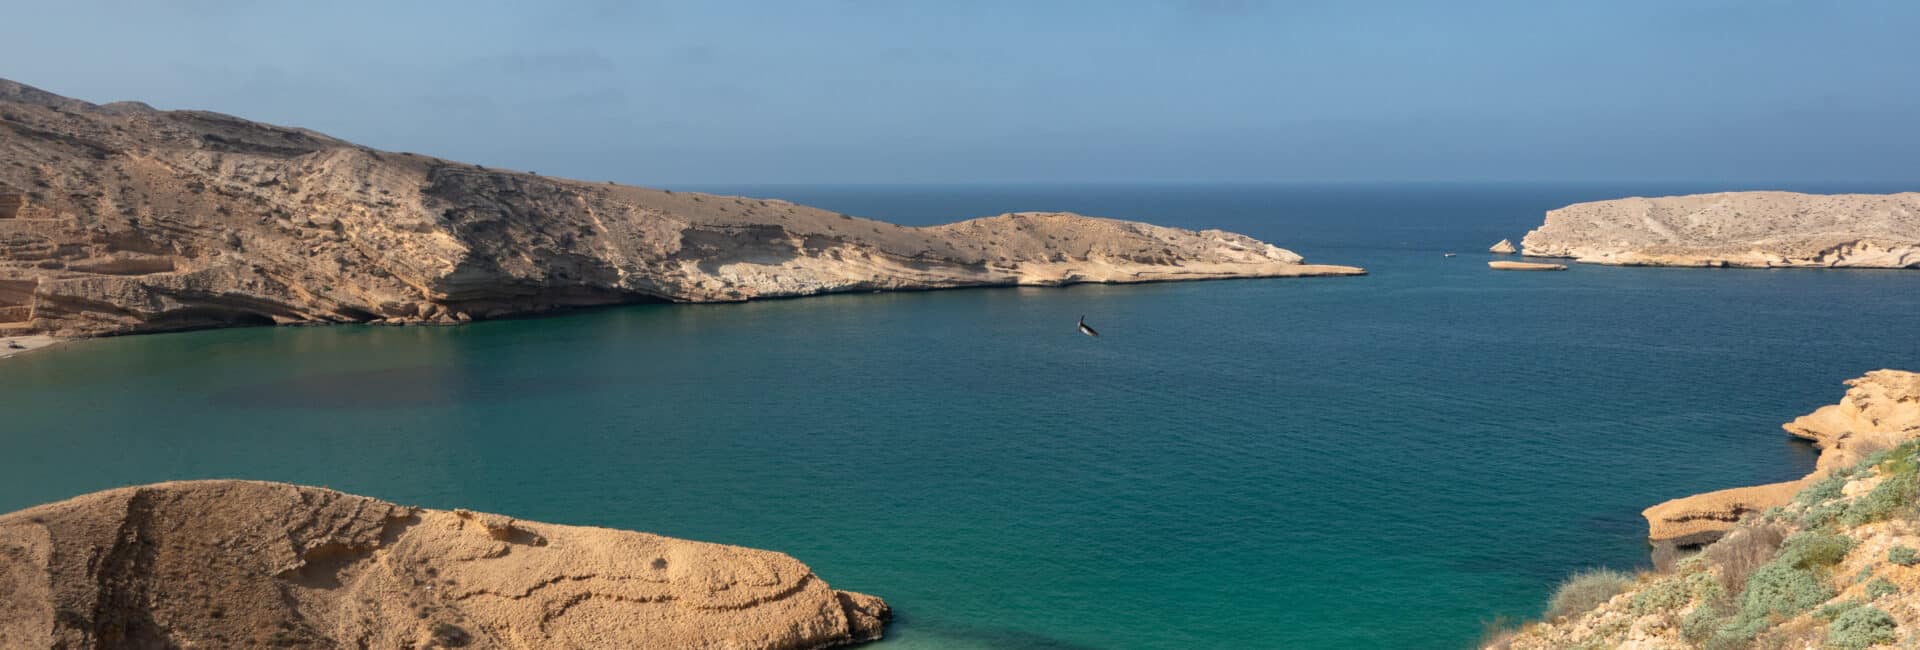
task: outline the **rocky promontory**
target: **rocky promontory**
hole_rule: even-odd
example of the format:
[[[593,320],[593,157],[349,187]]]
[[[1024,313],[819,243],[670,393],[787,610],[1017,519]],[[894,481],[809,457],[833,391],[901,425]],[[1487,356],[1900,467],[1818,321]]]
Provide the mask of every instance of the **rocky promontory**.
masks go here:
[[[1305,264],[1297,254],[1245,236],[1216,230],[1193,231],[1055,212],[1016,213],[931,227],[903,227],[776,200],[689,193],[541,176],[365,147],[303,129],[274,126],[203,111],[162,111],[137,103],[91,104],[0,79],[0,335],[86,336],[235,325],[309,323],[450,323],[582,306],[652,301],[713,302],[852,291],[1362,274],[1359,268]]]
[[[519,521],[499,515],[414,508],[318,488],[259,482],[226,480],[177,482],[110,490],[0,516],[0,648],[219,648],[264,647],[371,648],[825,648],[878,639],[891,612],[879,598],[832,589],[806,566],[781,553],[681,540],[635,532]]]
[[[1556,588],[1543,620],[1491,633],[1480,645],[1499,650],[1556,650],[1566,648],[1688,649],[1913,647],[1920,642],[1920,374],[1883,369],[1851,381],[1846,398],[1786,425],[1791,433],[1814,440],[1823,450],[1816,472],[1806,479],[1709,499],[1695,497],[1692,507],[1672,507],[1676,501],[1647,511],[1656,536],[1687,533],[1688,521],[1662,518],[1694,512],[1713,530],[1713,537],[1695,552],[1640,574],[1600,569],[1578,572]]]
[[[1585,263],[1624,265],[1776,268],[1920,268],[1920,193],[1824,195],[1774,191],[1750,191],[1647,198],[1636,197],[1576,204],[1547,212],[1544,225],[1526,234],[1521,245],[1528,256],[1569,257]]]
[[[1841,402],[1823,407],[1782,426],[1789,434],[1812,441],[1821,452],[1814,471],[1800,480],[1765,485],[1734,488],[1675,499],[1651,507],[1642,512],[1649,524],[1649,540],[1657,545],[1695,546],[1712,541],[1735,526],[1742,517],[1788,503],[1796,493],[1839,468],[1851,467],[1870,454],[1920,438],[1920,373],[1882,369],[1848,381],[1849,388]]]

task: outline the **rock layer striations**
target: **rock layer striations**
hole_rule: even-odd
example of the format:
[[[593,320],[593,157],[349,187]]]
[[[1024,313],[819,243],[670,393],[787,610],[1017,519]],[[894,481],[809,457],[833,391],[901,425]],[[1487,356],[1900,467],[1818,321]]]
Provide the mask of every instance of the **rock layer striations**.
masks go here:
[[[1577,204],[1548,212],[1543,226],[1528,233],[1521,244],[1527,256],[1569,257],[1590,264],[1780,268],[1920,268],[1920,193],[1820,195],[1773,191],[1751,191],[1648,198],[1628,198]]]
[[[902,227],[780,201],[679,192],[544,177],[362,147],[317,133],[198,111],[159,111],[137,103],[94,105],[0,79],[0,335],[32,333],[79,336],[246,324],[353,322],[455,322],[580,306],[649,301],[716,302],[846,291],[1359,274],[1358,268],[1304,264],[1299,255],[1248,237],[1216,230],[1192,231],[1062,213],[1019,213],[930,227]]]
[[[247,647],[392,648],[453,647],[486,648],[826,648],[878,638],[891,612],[878,598],[831,589],[805,566],[784,554],[614,530],[519,521],[497,515],[418,509],[317,488],[246,481],[191,481],[112,490],[0,516],[0,648]]]

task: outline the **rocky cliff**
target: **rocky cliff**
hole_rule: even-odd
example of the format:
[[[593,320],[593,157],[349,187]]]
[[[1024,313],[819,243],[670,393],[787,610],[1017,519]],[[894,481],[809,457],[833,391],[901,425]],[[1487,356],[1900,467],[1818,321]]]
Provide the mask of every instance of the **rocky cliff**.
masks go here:
[[[1771,191],[1755,191],[1647,198],[1629,198],[1576,204],[1548,212],[1543,226],[1528,233],[1521,244],[1526,255],[1575,258],[1580,262],[1623,265],[1815,268],[1920,268],[1920,193],[1819,195]]]
[[[1642,513],[1649,522],[1649,540],[1658,545],[1694,546],[1715,540],[1745,516],[1785,504],[1802,489],[1841,468],[1853,466],[1868,455],[1920,438],[1920,374],[1896,370],[1878,370],[1847,382],[1849,389],[1839,403],[1823,407],[1782,426],[1790,434],[1812,441],[1821,451],[1815,471],[1799,480],[1765,485],[1735,488],[1675,499],[1650,507]]]
[[[192,481],[112,490],[0,516],[0,648],[222,648],[255,647],[364,648],[826,648],[878,638],[891,612],[878,598],[831,589],[804,565],[783,554],[613,530],[518,521],[498,515],[413,508],[317,488],[244,481]]]
[[[1684,538],[1708,530],[1699,550],[1653,571],[1633,576],[1609,571],[1589,571],[1570,578],[1557,590],[1546,620],[1492,635],[1483,646],[1504,649],[1615,648],[1678,649],[1911,647],[1920,642],[1920,374],[1882,369],[1852,381],[1845,399],[1785,425],[1791,433],[1814,440],[1823,450],[1816,472],[1803,480],[1669,502],[1647,511],[1654,537]]]
[[[279,127],[201,111],[159,111],[138,103],[90,104],[0,79],[0,335],[34,333],[79,336],[246,324],[352,322],[456,322],[577,306],[649,301],[713,302],[843,291],[1360,274],[1360,268],[1303,264],[1299,255],[1244,236],[1215,230],[1198,232],[1062,213],[1021,213],[921,228],[895,226],[776,200],[708,195],[551,178],[363,147],[303,129]]]

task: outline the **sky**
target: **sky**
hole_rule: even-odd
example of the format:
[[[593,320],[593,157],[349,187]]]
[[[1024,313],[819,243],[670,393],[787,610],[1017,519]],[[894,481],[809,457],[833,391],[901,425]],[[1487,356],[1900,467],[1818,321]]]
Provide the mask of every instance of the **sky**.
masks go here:
[[[313,129],[367,145],[567,177],[641,184],[822,184],[1699,181],[1920,183],[1920,1],[1663,0],[1448,2],[1196,0],[653,2],[283,2],[240,0],[1,0],[0,76],[92,102],[139,100],[164,109],[194,108]]]

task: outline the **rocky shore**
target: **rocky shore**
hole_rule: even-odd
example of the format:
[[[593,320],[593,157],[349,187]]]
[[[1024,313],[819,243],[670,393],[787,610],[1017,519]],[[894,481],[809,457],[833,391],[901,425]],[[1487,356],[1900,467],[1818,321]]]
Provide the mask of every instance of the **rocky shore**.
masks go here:
[[[0,648],[234,648],[238,647],[481,648],[692,648],[803,649],[841,646],[879,638],[891,612],[879,598],[832,589],[806,566],[784,554],[615,530],[519,521],[500,515],[415,508],[318,488],[248,481],[189,481],[116,489],[0,516]]]
[[[1544,620],[1490,634],[1481,646],[1503,650],[1582,648],[1682,649],[1911,647],[1920,640],[1920,373],[1881,369],[1851,381],[1844,399],[1784,425],[1791,434],[1812,440],[1822,451],[1815,473],[1797,481],[1709,493],[1663,503],[1646,511],[1651,539],[1675,554],[1652,571],[1635,575],[1594,569],[1570,577],[1557,589]]]
[[[575,307],[652,301],[722,302],[834,292],[1362,274],[1359,268],[1308,264],[1294,253],[1245,236],[1216,230],[1194,231],[1056,212],[1023,212],[929,227],[902,227],[777,200],[689,193],[547,177],[364,147],[316,133],[201,111],[159,111],[138,103],[91,104],[0,79],[0,337],[33,334],[74,337],[239,325],[315,323],[453,323]]]
[[[1649,524],[1649,540],[1657,546],[1696,546],[1715,541],[1743,517],[1785,504],[1802,489],[1841,468],[1850,467],[1872,453],[1920,438],[1920,374],[1896,370],[1878,370],[1847,382],[1849,388],[1842,400],[1782,425],[1789,434],[1812,441],[1821,452],[1814,471],[1799,480],[1765,485],[1734,488],[1670,500],[1646,509],[1643,513]]]
[[[1749,191],[1649,198],[1636,197],[1576,204],[1547,212],[1544,224],[1526,235],[1521,246],[1527,256],[1572,258],[1583,263],[1622,265],[1766,268],[1920,268],[1920,193],[1823,195],[1773,191]]]

